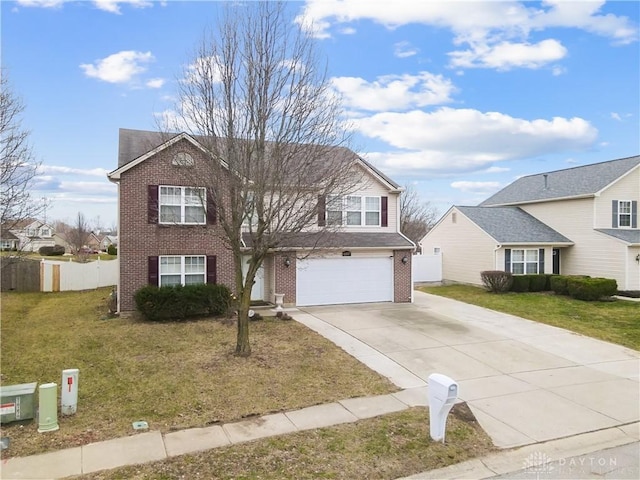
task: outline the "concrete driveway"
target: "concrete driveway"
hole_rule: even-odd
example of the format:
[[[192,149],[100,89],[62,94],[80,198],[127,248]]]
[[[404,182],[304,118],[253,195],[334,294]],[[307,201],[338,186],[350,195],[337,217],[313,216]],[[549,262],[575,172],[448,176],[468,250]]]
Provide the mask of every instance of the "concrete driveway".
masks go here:
[[[427,398],[426,381],[431,372],[449,375],[459,383],[459,397],[468,403],[481,425],[499,447],[520,446],[616,426],[636,436],[640,417],[640,352],[520,318],[416,291],[414,304],[392,304],[388,303],[304,308],[294,314],[295,318],[338,344],[348,352],[404,389],[403,395],[416,398],[416,404],[424,404]]]

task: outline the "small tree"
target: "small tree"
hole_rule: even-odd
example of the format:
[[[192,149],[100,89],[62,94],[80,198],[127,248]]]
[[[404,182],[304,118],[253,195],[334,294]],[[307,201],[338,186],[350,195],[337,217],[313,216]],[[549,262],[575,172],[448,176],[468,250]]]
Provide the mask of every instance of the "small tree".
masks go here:
[[[313,40],[300,29],[285,12],[285,4],[281,2],[228,3],[217,31],[205,37],[185,71],[180,86],[177,123],[172,125],[174,130],[186,130],[204,144],[208,153],[207,174],[198,180],[215,202],[222,239],[233,254],[235,267],[235,292],[238,297],[238,309],[236,355],[245,356],[250,354],[248,310],[255,275],[268,253],[318,223],[318,211],[328,195],[343,195],[351,191],[360,179],[356,156],[349,150],[340,147],[347,139],[341,117],[341,108],[315,51]],[[319,227],[315,241],[333,228],[326,225]],[[249,259],[244,274],[243,261],[246,255]]]
[[[66,233],[67,241],[73,252],[77,256],[80,261],[87,261],[88,253],[82,249],[87,245],[91,232],[88,224],[83,213],[78,212],[75,223]]]
[[[46,208],[46,203],[32,198],[31,191],[39,165],[35,160],[32,150],[29,144],[29,132],[21,127],[21,122],[20,118],[25,108],[22,102],[11,92],[5,69],[0,69],[0,223],[4,234],[25,220],[39,217]]]
[[[438,210],[427,201],[422,201],[415,189],[412,185],[407,185],[400,199],[400,229],[403,234],[417,245],[424,236],[433,226],[436,222],[438,217]]]

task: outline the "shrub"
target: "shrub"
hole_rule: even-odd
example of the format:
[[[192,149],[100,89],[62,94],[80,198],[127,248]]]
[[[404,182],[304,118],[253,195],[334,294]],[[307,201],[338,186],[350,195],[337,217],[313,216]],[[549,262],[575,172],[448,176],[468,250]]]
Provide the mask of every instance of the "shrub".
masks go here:
[[[115,256],[117,255],[117,248],[112,244],[110,245],[109,245],[107,249],[107,253],[110,255]]]
[[[184,286],[180,285],[162,287],[146,286],[138,290],[134,297],[137,308],[146,319],[154,321],[163,320],[170,320],[179,321],[193,316],[210,315],[220,315],[227,312],[231,303],[231,292],[225,285],[213,284],[197,284]]]
[[[509,291],[513,280],[513,277],[511,273],[503,271],[481,271],[481,278],[484,286],[490,291],[494,293],[504,293]]]
[[[529,277],[529,291],[534,292],[539,292],[547,290],[547,284],[548,280],[547,275],[541,274],[534,274],[530,275],[526,275]]]
[[[516,292],[528,292],[530,288],[530,279],[528,275],[513,275],[513,282],[511,287],[511,291]]]
[[[567,281],[567,289],[571,297],[581,300],[588,301],[595,301],[615,295],[617,291],[617,283],[615,279],[598,278],[570,277]]]
[[[45,246],[41,247],[38,249],[38,253],[42,256],[59,256],[64,255],[65,251],[65,250],[64,246],[59,245],[56,245],[52,246]]]
[[[549,282],[550,284],[550,290],[554,291],[557,295],[569,295],[568,284],[568,279],[581,278],[591,278],[586,275],[552,275]]]

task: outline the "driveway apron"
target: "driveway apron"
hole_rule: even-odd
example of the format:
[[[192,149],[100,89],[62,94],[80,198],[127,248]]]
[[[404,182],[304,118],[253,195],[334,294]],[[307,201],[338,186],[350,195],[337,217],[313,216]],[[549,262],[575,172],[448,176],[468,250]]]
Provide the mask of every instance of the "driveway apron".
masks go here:
[[[573,333],[566,330],[416,291],[413,304],[380,303],[302,308],[295,318],[338,344],[348,352],[404,389],[426,398],[426,382],[431,373],[446,374],[459,383],[459,399],[467,402],[479,422],[497,446],[504,448],[525,445],[640,421],[640,352]]]

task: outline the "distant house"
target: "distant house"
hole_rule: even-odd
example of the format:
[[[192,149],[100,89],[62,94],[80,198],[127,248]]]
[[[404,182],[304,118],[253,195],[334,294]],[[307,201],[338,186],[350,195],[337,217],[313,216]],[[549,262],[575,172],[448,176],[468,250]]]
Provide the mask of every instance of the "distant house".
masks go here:
[[[117,235],[109,234],[105,234],[101,236],[100,245],[100,250],[106,251],[109,247],[109,246],[113,245],[115,247],[119,246],[118,245],[118,239]]]
[[[31,252],[36,252],[43,246],[55,246],[54,232],[53,228],[48,224],[35,219],[26,219],[6,224],[6,230],[14,235],[18,241],[17,249],[22,251]]]
[[[514,274],[537,273],[575,274],[614,278],[620,290],[640,290],[640,230],[638,226],[638,203],[640,199],[640,155],[610,161],[522,177],[477,206],[452,206],[420,242],[424,253],[441,252],[443,280],[481,285],[480,272],[486,270],[504,270]]]
[[[3,227],[0,233],[0,250],[5,251],[14,251],[18,250],[19,243],[19,239],[11,232]]]

